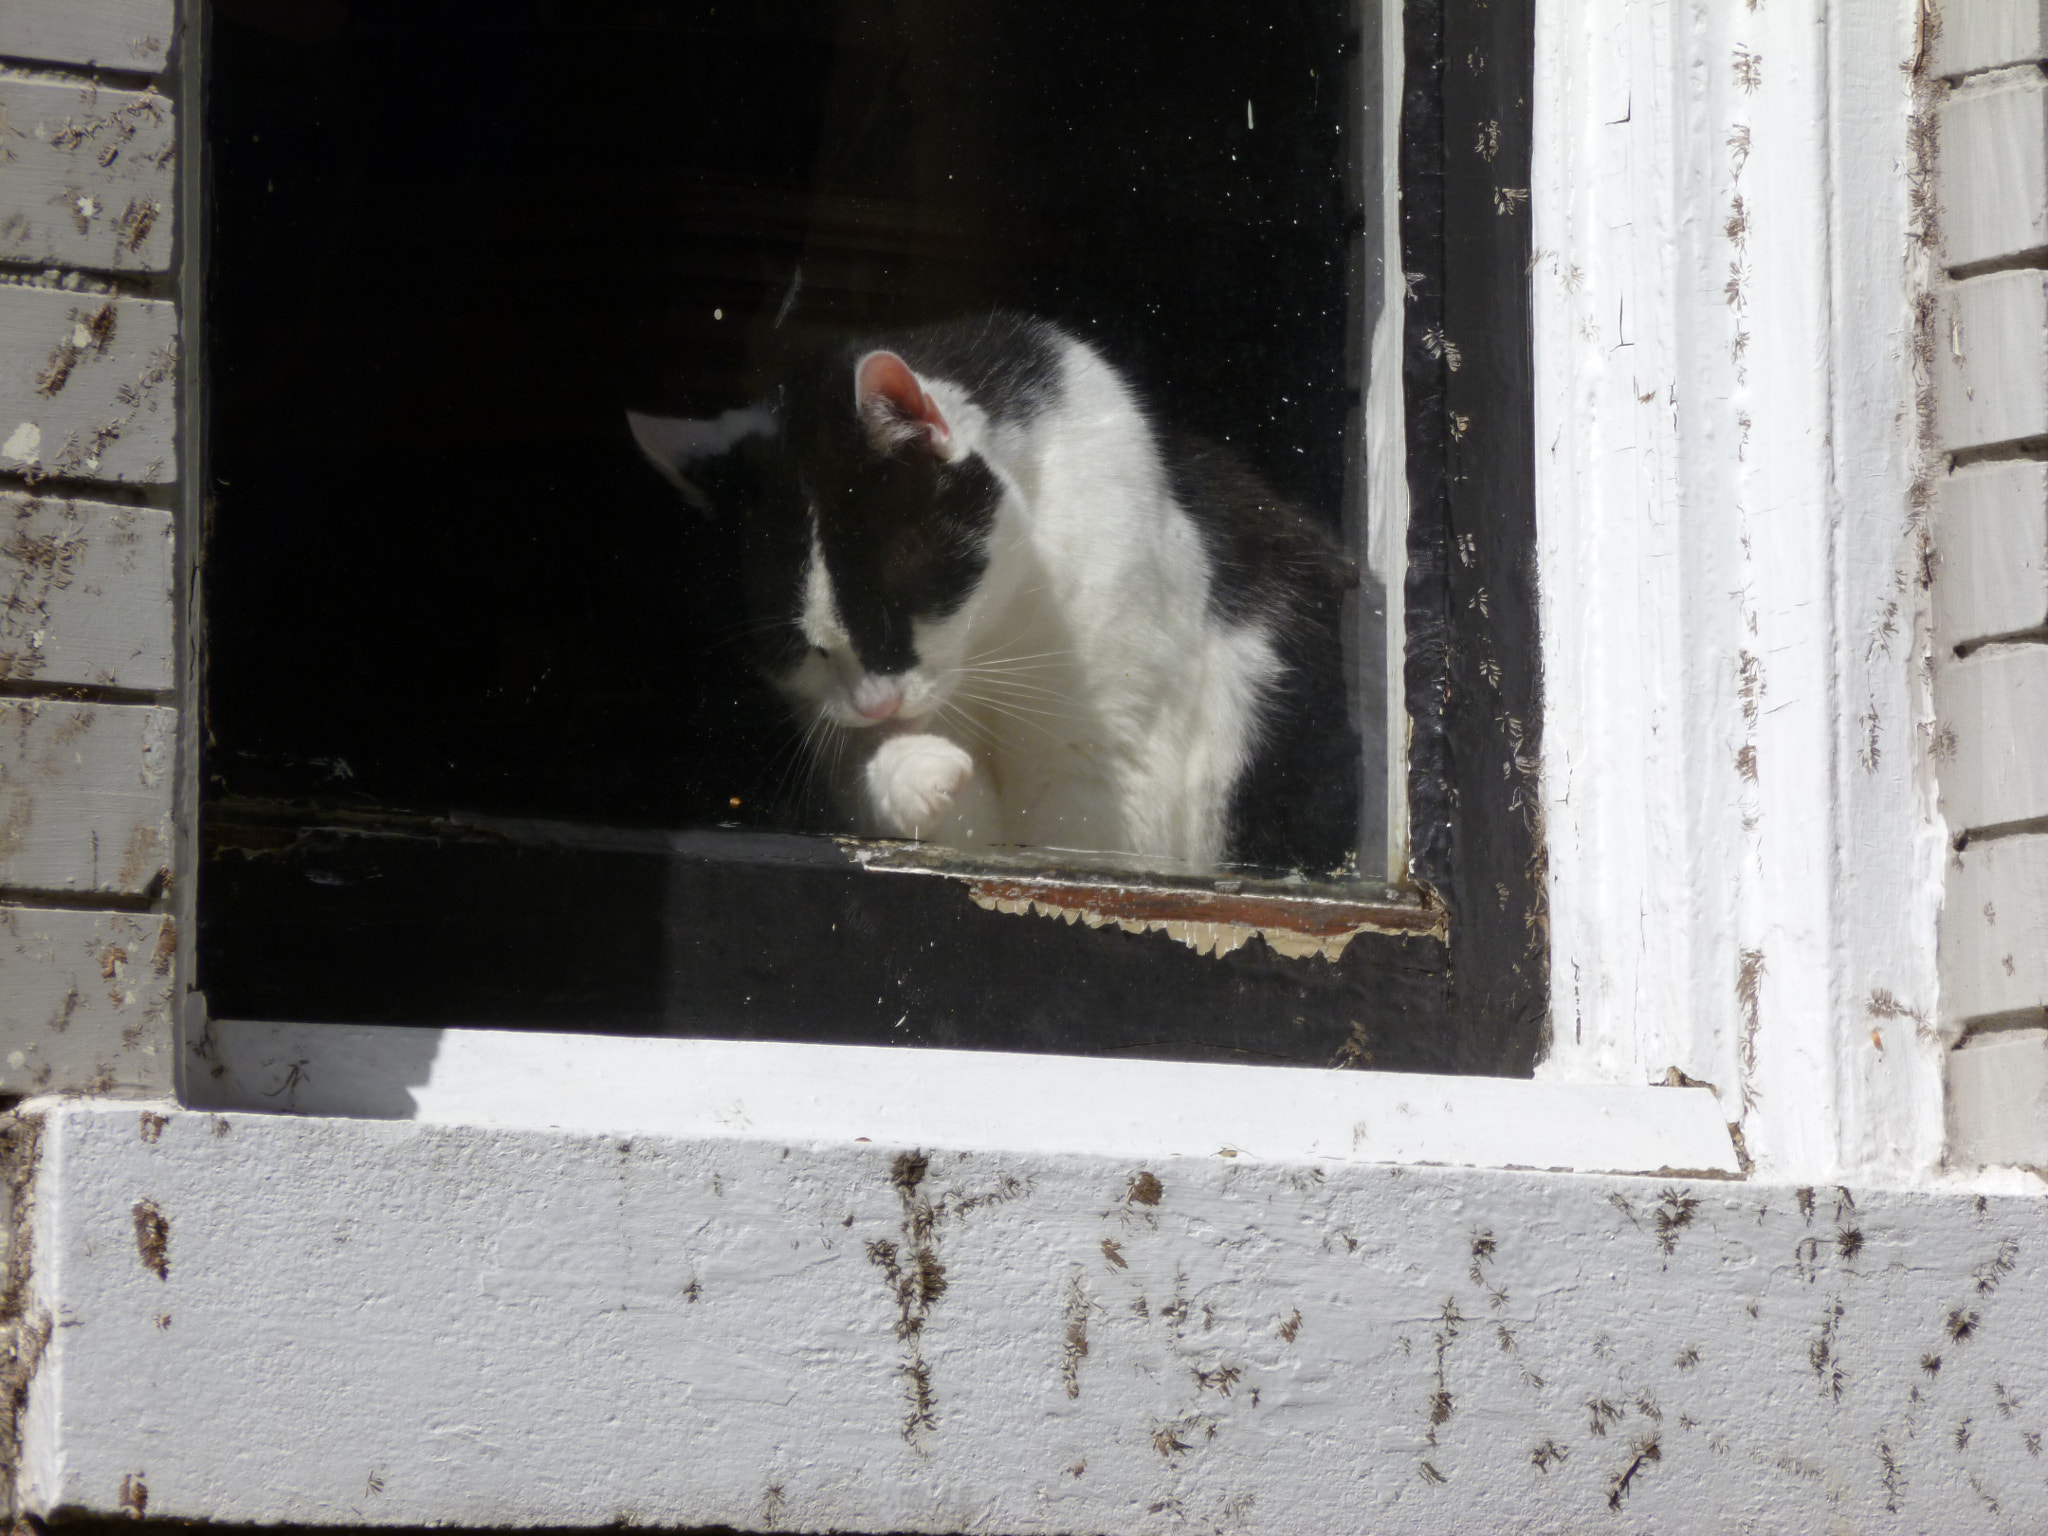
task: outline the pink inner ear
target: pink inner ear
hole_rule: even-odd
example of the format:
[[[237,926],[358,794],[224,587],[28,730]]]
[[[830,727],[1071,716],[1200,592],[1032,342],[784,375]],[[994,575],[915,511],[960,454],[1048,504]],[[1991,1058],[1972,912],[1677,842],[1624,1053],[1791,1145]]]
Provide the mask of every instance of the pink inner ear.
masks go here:
[[[950,430],[935,401],[922,389],[910,367],[894,353],[879,350],[862,359],[856,373],[857,406],[873,443],[886,450],[913,443],[940,451],[950,443]]]

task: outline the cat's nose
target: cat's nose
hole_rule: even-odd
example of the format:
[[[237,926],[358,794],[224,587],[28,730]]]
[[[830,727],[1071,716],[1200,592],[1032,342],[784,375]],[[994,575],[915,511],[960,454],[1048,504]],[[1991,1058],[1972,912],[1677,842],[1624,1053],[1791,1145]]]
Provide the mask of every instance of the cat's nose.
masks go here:
[[[853,691],[852,701],[857,712],[866,720],[877,722],[889,719],[897,713],[903,702],[903,694],[899,685],[893,682],[866,676],[858,682]]]

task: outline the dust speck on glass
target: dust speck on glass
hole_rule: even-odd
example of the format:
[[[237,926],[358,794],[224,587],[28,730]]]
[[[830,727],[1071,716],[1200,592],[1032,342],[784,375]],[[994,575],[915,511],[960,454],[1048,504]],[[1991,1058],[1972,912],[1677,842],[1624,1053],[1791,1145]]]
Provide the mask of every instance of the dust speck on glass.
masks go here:
[[[531,850],[682,848],[712,830],[914,843],[942,866],[1200,877],[1373,897],[1403,860],[1387,811],[1407,718],[1389,691],[1386,588],[1405,559],[1399,471],[1373,459],[1402,436],[1397,395],[1376,429],[1368,365],[1388,312],[1380,0],[975,0],[533,0],[477,11],[416,0],[218,1],[208,7],[207,684],[208,921],[220,954],[253,954],[274,913],[280,848],[335,902],[327,933],[369,916],[405,854],[358,855],[367,833]],[[288,1004],[258,984],[235,993],[245,1011]]]

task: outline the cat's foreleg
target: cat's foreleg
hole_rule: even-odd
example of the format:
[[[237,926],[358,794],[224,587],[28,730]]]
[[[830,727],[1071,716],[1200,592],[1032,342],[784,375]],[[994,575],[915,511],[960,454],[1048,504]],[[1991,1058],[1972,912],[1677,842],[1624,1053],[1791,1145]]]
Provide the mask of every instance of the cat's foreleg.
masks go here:
[[[985,785],[976,795],[976,765],[971,755],[954,741],[932,734],[908,732],[886,736],[866,762],[859,782],[867,818],[878,835],[942,841],[958,836],[961,811],[988,797]]]

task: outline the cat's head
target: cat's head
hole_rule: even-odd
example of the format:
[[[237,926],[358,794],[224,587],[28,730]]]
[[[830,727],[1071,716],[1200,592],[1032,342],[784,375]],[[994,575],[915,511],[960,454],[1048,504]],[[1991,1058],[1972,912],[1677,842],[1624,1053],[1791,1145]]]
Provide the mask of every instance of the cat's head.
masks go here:
[[[766,401],[707,421],[628,415],[635,438],[656,467],[706,515],[742,518],[745,576],[757,656],[765,671],[794,699],[834,725],[853,727],[924,718],[943,709],[969,656],[970,635],[1004,486],[976,448],[987,418],[959,387],[917,374],[897,353],[880,349],[842,355],[799,376]]]

